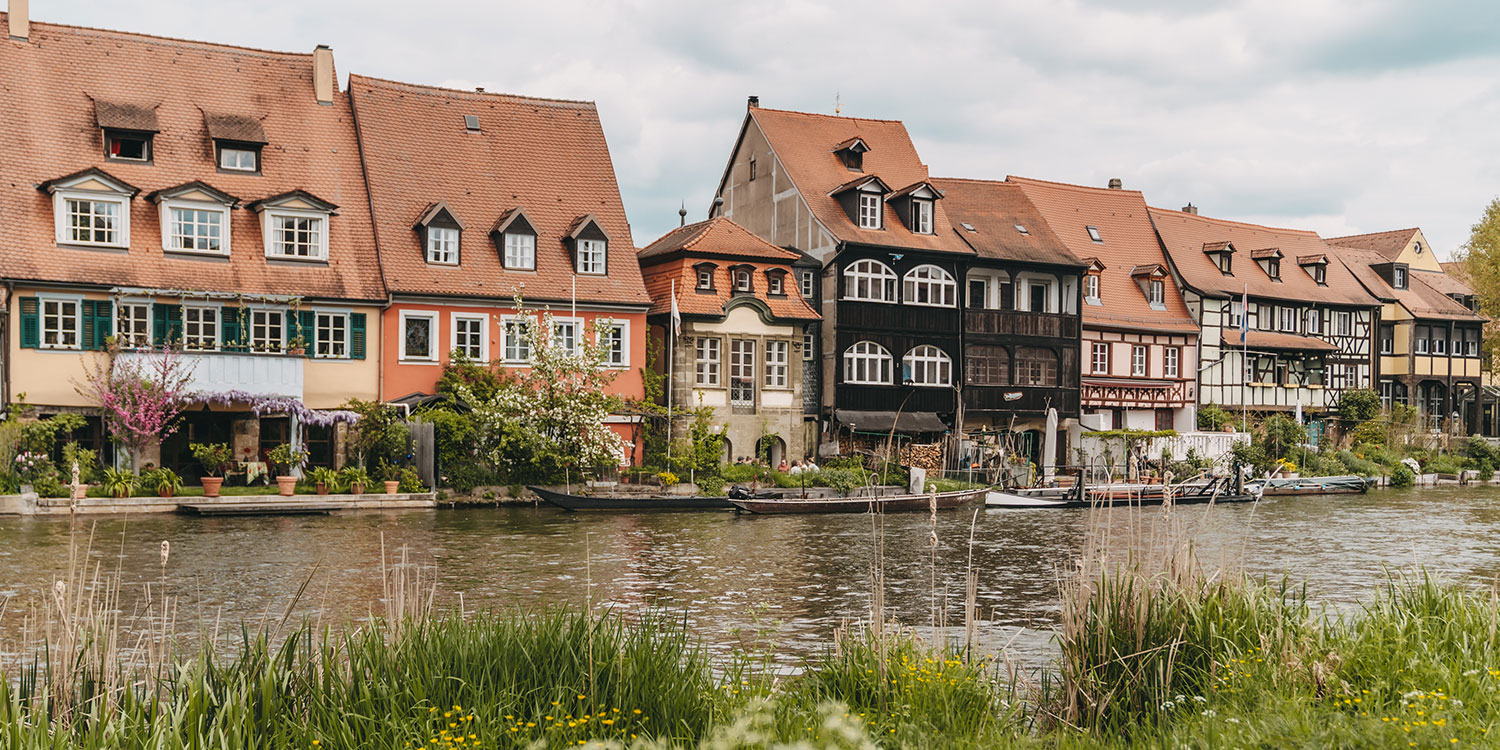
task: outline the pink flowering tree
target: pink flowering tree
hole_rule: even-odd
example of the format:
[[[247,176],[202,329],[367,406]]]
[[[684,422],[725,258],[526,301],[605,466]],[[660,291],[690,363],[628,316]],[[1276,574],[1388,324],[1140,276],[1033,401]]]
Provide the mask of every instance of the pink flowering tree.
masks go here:
[[[164,346],[161,350],[123,357],[109,356],[99,362],[85,381],[77,386],[78,393],[99,404],[106,429],[130,452],[133,470],[138,471],[144,450],[171,435],[177,428],[177,418],[190,400],[191,367],[171,348]]]

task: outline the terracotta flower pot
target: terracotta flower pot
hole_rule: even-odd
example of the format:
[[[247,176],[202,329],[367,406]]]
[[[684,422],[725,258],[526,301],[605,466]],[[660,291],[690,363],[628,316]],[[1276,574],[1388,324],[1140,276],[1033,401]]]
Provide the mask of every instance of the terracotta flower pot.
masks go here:
[[[329,490],[327,485],[323,482],[316,482],[316,488],[317,494],[321,495],[325,495],[329,494]]]
[[[73,487],[73,499],[78,500],[85,499],[87,490],[89,485],[84,483],[80,483]]]
[[[399,488],[400,481],[384,481],[385,494],[396,494]]]
[[[164,490],[161,490],[159,496],[163,498],[172,498],[175,494],[173,489],[168,488]]]
[[[359,483],[355,483],[351,485],[350,490],[351,494],[360,495],[365,493],[366,485]]]
[[[278,492],[282,496],[291,496],[295,494],[296,477],[288,475],[281,475],[277,477]]]
[[[201,478],[201,482],[204,492],[205,497],[216,498],[220,496],[220,492],[224,481],[224,477],[213,477],[205,476]]]

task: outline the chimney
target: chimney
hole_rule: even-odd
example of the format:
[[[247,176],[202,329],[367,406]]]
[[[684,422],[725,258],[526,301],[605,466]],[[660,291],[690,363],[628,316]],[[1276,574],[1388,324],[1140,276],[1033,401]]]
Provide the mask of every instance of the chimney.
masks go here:
[[[1190,202],[1187,205],[1181,208],[1181,212],[1193,215],[1199,215],[1199,209]]]
[[[29,39],[29,0],[9,0],[8,7],[8,13],[9,35],[11,39],[25,41]]]
[[[1121,178],[1110,178],[1108,182],[1108,188],[1116,190],[1122,189],[1123,185]]]
[[[479,86],[474,89],[476,93],[485,93],[485,88],[481,86]]]
[[[319,104],[332,105],[335,88],[333,54],[330,47],[326,45],[318,45],[313,52],[314,74],[314,90],[316,99]]]
[[[747,109],[752,109],[759,108],[759,99],[758,95],[749,95],[747,102]],[[13,3],[18,0],[12,0]]]

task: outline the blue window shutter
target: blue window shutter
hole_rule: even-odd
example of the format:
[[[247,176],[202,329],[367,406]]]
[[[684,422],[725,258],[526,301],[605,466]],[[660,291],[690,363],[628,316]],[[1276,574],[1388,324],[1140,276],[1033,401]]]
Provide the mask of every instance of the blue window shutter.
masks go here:
[[[40,318],[38,297],[26,297],[19,300],[20,308],[20,345],[24,348],[40,348]]]
[[[365,359],[366,353],[366,313],[351,313],[349,317],[349,354],[352,359]]]

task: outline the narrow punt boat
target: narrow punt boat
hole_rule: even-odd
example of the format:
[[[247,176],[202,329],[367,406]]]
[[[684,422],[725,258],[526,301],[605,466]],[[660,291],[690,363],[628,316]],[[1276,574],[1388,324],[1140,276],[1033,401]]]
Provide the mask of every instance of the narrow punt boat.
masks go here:
[[[854,497],[808,498],[793,497],[729,499],[739,513],[764,514],[848,513],[870,512],[905,512],[930,510],[935,502],[937,509],[957,508],[983,497],[989,490],[983,488],[932,494]]]
[[[1270,478],[1258,480],[1247,483],[1247,487],[1259,486],[1265,496],[1331,495],[1332,494],[1358,494],[1367,492],[1375,480],[1353,475],[1327,477],[1287,478]]]
[[[1004,508],[1081,508],[1158,506],[1166,503],[1166,494],[1159,489],[1154,492],[1131,495],[1111,487],[1094,488],[1075,487],[1062,494],[1040,495],[998,491],[990,491],[985,498],[985,507]],[[1172,486],[1171,501],[1173,505],[1218,504],[1253,502],[1261,498],[1260,489],[1247,484],[1236,491],[1234,478],[1225,477],[1188,486]]]
[[[528,486],[529,490],[548,503],[570,511],[674,511],[697,510],[728,510],[734,507],[727,497],[672,495],[636,495],[620,494],[578,495],[538,486]]]

